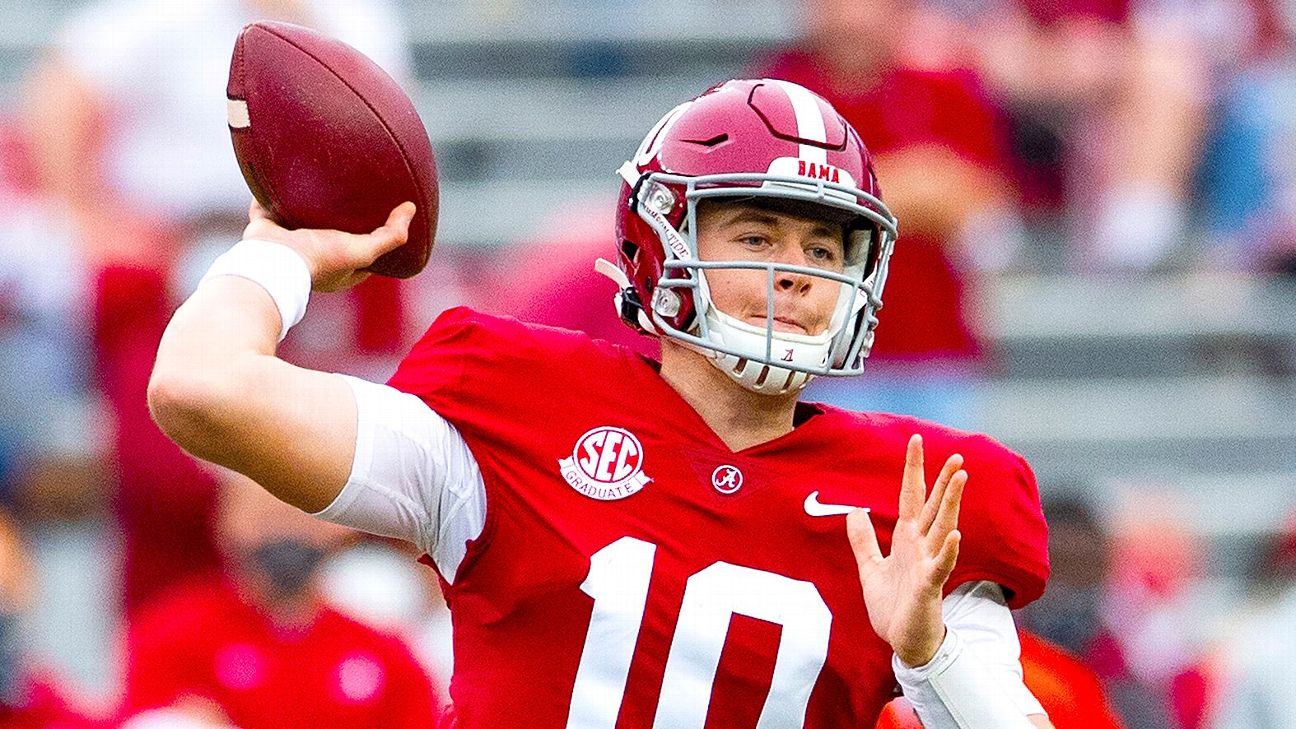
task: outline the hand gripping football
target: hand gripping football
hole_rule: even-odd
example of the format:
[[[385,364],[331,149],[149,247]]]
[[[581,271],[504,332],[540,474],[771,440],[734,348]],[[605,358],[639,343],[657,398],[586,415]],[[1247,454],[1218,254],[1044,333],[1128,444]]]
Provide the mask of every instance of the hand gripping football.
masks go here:
[[[230,128],[235,151],[244,177],[255,198],[285,227],[334,229],[365,234],[383,225],[392,209],[404,201],[414,201],[418,208],[410,227],[408,242],[376,259],[368,271],[404,279],[422,270],[432,249],[438,214],[438,189],[434,155],[426,132],[414,106],[398,84],[370,59],[344,43],[311,30],[286,23],[259,21],[243,27],[234,49],[227,89]]]

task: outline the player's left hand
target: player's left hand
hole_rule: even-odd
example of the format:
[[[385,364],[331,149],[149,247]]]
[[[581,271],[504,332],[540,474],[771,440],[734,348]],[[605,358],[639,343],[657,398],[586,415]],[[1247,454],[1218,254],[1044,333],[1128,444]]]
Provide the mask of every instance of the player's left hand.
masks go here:
[[[927,664],[945,637],[942,608],[943,587],[956,563],[960,538],[957,523],[962,494],[967,478],[961,455],[952,455],[946,462],[927,499],[921,436],[914,435],[908,443],[899,501],[898,519],[893,534],[890,554],[883,557],[867,510],[858,509],[847,515],[847,528],[871,624],[877,634],[890,645],[903,663],[912,667]]]

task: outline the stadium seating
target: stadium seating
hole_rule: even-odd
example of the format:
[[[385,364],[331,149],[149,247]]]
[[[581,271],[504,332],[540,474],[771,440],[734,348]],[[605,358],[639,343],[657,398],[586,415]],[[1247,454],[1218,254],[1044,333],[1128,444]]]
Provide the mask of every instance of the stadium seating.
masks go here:
[[[1069,274],[1020,272],[989,281],[980,328],[993,353],[994,379],[987,389],[986,429],[1031,458],[1046,494],[1083,486],[1100,499],[1105,485],[1128,479],[1153,479],[1181,490],[1202,533],[1225,534],[1272,528],[1290,506],[1296,455],[1296,303],[1292,288],[1245,277],[1183,274],[1097,279]],[[664,109],[718,80],[742,74],[752,59],[788,40],[795,31],[792,4],[783,0],[642,0],[568,0],[550,3],[400,2],[410,30],[417,79],[413,94],[433,138],[443,177],[442,241],[448,245],[496,246],[537,232],[539,225],[579,204],[606,205],[616,182],[613,173]],[[74,0],[0,3],[0,91],[8,91]]]

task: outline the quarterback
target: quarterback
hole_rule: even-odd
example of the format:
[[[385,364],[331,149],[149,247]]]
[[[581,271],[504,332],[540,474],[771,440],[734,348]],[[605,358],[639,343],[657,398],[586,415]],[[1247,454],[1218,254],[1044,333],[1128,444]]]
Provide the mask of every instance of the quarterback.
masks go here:
[[[825,100],[794,84],[769,80],[728,81],[666,113],[622,169],[614,261],[596,265],[617,283],[616,310],[628,325],[662,339],[660,362],[579,334],[453,308],[435,322],[385,385],[295,367],[275,357],[276,344],[305,311],[309,292],[338,290],[359,281],[367,264],[404,242],[413,204],[402,205],[371,235],[282,228],[254,203],[244,239],[221,258],[175,316],[162,340],[148,396],[153,415],[166,433],[194,455],[247,474],[278,497],[322,519],[413,542],[440,577],[454,624],[453,727],[872,728],[883,706],[902,689],[927,727],[985,728],[1051,726],[1022,681],[1011,608],[1035,600],[1047,579],[1046,531],[1032,474],[1022,458],[986,437],[895,415],[850,412],[798,400],[811,377],[858,375],[870,350],[896,231],[862,141]]]

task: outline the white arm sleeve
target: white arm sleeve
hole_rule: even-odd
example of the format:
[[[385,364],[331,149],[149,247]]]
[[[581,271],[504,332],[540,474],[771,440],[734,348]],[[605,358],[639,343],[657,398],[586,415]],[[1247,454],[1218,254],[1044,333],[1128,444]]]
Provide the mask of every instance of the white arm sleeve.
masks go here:
[[[949,633],[930,663],[919,667],[907,667],[893,656],[893,668],[904,691],[927,729],[996,729],[1031,726],[1027,716],[1046,713],[1024,684],[1020,660],[1020,643],[1001,588],[992,582],[977,582],[960,586],[943,602],[943,614]]]
[[[979,581],[960,585],[945,598],[942,609],[946,625],[957,629],[965,645],[973,650],[982,664],[989,670],[997,674],[997,681],[1017,707],[1026,715],[1046,713],[1038,701],[1024,684],[1020,659],[1021,649],[1014,621],[1002,588],[994,582]]]
[[[339,374],[349,384],[356,398],[358,414],[357,433],[353,463],[348,481],[332,503],[313,516],[363,531],[410,541],[431,556],[444,579],[452,582],[465,555],[467,542],[480,536],[485,524],[486,498],[484,482],[477,461],[458,430],[418,398],[387,386]]]

